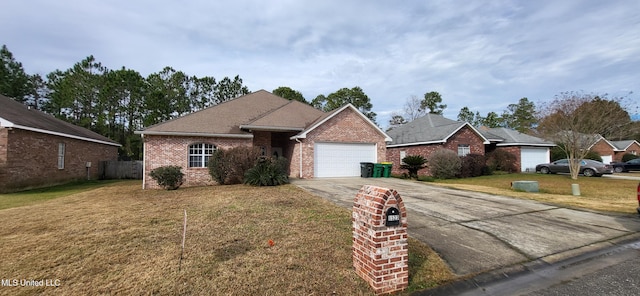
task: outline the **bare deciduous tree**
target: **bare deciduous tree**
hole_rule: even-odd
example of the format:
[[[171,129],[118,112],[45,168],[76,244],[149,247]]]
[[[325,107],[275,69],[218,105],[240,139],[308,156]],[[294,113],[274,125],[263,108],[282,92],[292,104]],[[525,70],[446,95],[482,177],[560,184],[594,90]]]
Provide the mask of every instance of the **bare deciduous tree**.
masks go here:
[[[594,94],[586,94],[582,92],[563,92],[558,95],[550,102],[541,104],[538,111],[539,123],[537,130],[539,136],[555,142],[563,149],[569,159],[570,169],[572,179],[577,179],[580,167],[580,160],[586,156],[591,146],[601,139],[602,135],[611,136],[624,131],[631,123],[630,115],[621,107],[622,98],[607,98],[607,94],[600,95]]]
[[[421,107],[421,101],[417,96],[413,95],[407,99],[403,107],[404,117],[408,123],[427,114],[425,109]]]

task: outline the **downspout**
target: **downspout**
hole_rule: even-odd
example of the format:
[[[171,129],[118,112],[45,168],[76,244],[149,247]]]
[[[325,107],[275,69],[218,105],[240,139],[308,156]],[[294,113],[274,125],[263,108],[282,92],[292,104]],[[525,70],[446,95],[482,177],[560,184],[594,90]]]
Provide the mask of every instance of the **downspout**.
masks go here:
[[[302,180],[303,173],[302,170],[303,166],[302,161],[302,154],[303,156],[302,150],[303,146],[301,140],[300,142],[299,138],[296,138],[296,143],[297,141],[300,145],[299,154],[299,176]]]
[[[146,166],[146,142],[144,138],[144,134],[141,134],[141,136],[143,144],[143,167],[142,169],[143,173],[142,180],[143,180],[142,184],[142,188],[143,190],[145,189],[146,175],[145,164]]]

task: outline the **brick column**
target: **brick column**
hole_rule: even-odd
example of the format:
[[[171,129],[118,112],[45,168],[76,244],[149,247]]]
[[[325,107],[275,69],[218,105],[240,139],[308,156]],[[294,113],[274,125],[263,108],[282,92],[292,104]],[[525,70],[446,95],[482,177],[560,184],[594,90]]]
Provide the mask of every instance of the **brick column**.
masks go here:
[[[403,290],[408,287],[408,267],[407,220],[405,206],[399,194],[395,190],[366,185],[357,192],[354,202],[352,215],[353,231],[353,263],[357,274],[370,284],[376,295]]]

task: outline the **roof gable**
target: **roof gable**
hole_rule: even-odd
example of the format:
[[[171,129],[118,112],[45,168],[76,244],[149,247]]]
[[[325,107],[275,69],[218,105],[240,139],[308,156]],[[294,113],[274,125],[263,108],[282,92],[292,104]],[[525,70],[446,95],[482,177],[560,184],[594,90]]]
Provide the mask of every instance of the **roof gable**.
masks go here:
[[[0,94],[0,127],[21,129],[36,132],[81,140],[115,146],[122,146],[110,139],[92,131],[56,118],[50,115],[35,109],[29,107],[19,102],[13,100]]]
[[[387,147],[429,144],[444,143],[452,136],[465,127],[469,128],[475,133],[487,144],[490,143],[485,136],[467,122],[462,122],[448,119],[441,115],[435,114],[428,114],[387,132],[391,136],[393,140]]]
[[[389,142],[393,139],[383,131],[367,117],[358,110],[351,104],[349,103],[339,108],[331,111],[327,113],[320,117],[307,128],[297,135],[290,138],[293,139],[297,139],[306,138],[307,134],[331,119],[340,113],[348,109],[352,111],[359,116],[368,124],[378,131],[382,135],[385,137],[385,142]]]
[[[617,148],[617,150],[621,151],[625,151],[631,146],[635,143],[636,145],[640,146],[640,142],[639,144],[636,140],[623,140],[619,141],[608,141]]]

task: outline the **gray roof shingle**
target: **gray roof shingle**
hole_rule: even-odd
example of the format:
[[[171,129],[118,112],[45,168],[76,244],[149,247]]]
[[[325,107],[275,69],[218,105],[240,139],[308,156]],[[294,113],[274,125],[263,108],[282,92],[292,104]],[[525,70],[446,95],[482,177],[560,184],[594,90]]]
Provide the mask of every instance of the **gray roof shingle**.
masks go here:
[[[72,124],[56,118],[50,115],[35,109],[29,107],[6,96],[0,95],[0,121],[3,127],[8,127],[28,130],[88,141],[117,146],[122,146],[110,139],[92,131]]]
[[[417,144],[420,143],[434,143],[443,142],[458,130],[468,123],[447,119],[441,115],[433,114],[427,114],[408,123],[390,130],[386,133],[394,140],[389,145]]]
[[[154,125],[135,133],[144,134],[160,134],[216,136],[236,137],[252,137],[248,129],[280,131],[299,131],[303,130],[325,114],[309,105],[296,101],[292,101],[282,98],[264,90],[261,90],[178,118]]]

